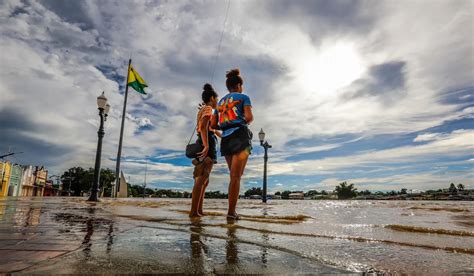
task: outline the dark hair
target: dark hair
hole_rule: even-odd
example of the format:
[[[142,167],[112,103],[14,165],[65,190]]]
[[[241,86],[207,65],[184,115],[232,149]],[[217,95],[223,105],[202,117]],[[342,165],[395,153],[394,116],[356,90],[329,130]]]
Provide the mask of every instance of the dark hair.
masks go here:
[[[215,97],[217,98],[218,96],[213,87],[208,83],[207,83],[203,86],[202,99],[204,103],[206,103],[210,101],[211,97]]]
[[[230,91],[235,88],[238,84],[243,85],[243,79],[240,75],[240,71],[237,67],[236,69],[231,69],[231,70],[226,72],[226,85],[228,90]]]

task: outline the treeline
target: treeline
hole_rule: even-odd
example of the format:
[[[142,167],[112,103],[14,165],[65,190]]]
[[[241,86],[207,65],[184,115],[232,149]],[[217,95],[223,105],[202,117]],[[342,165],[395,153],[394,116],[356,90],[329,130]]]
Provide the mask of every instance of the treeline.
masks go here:
[[[60,177],[62,184],[63,184],[62,195],[82,196],[86,193],[89,193],[92,186],[94,173],[94,169],[90,168],[86,169],[81,167],[73,167],[64,172]],[[99,186],[101,191],[100,194],[102,196],[109,197],[111,193],[112,189],[112,184],[115,180],[115,174],[112,170],[108,169],[101,169],[100,174],[100,181]]]
[[[387,196],[392,196],[412,194],[414,190],[410,190],[403,188],[399,191],[391,190],[393,191],[385,192],[380,191],[372,192],[368,190],[361,191],[357,191],[353,183],[348,185],[346,181],[336,186],[334,193],[337,195],[338,199],[347,199],[352,198],[358,196],[368,196],[373,195],[382,197]],[[450,194],[454,195],[465,190],[465,186],[461,183],[456,186],[454,183],[451,183],[447,189],[429,190],[425,191],[424,194],[431,194],[442,193],[446,191]]]
[[[88,193],[89,193],[93,183],[94,169],[92,168],[72,167],[65,171],[60,177],[62,184],[62,196],[83,196]],[[145,194],[143,185],[132,185],[127,182],[128,190],[128,195],[132,197],[157,197],[180,198],[191,198],[191,193],[186,191],[177,191],[169,189],[159,189],[145,188]],[[115,174],[112,170],[106,168],[101,170],[100,175],[100,181],[99,185],[101,197],[110,197],[112,192],[112,184],[116,181]],[[209,191],[205,193],[205,198],[227,198],[227,194],[219,191]]]
[[[358,191],[353,183],[349,184],[345,181],[338,184],[333,191],[317,190],[310,190],[306,192],[286,190],[282,192],[278,191],[273,194],[276,196],[281,196],[281,199],[289,199],[290,193],[303,193],[305,198],[319,199],[330,198],[331,195],[336,195],[338,199],[348,199],[360,196],[391,196],[402,195],[412,193],[412,190],[404,188],[398,191],[393,190],[388,192],[377,191],[373,192],[368,190]],[[64,172],[60,177],[63,186],[62,195],[82,196],[90,191],[93,182],[94,168],[73,167]],[[191,198],[191,193],[186,191],[179,191],[168,189],[158,189],[146,188],[144,193],[143,185],[131,185],[127,182],[128,188],[128,195],[134,197],[157,197],[180,198]],[[100,182],[99,184],[101,197],[110,197],[112,190],[112,185],[115,181],[115,173],[111,170],[106,168],[101,170],[100,175]],[[451,183],[447,189],[430,190],[423,192],[426,194],[433,194],[447,192],[454,195],[465,190],[465,186],[461,183],[457,185]],[[228,195],[219,191],[208,191],[205,195],[206,198],[219,198],[226,199]],[[253,195],[262,195],[262,189],[259,187],[253,187],[244,192],[244,197],[249,197]]]
[[[307,197],[312,197],[316,195],[329,195],[327,194],[329,193],[324,190],[320,191],[315,190],[311,190],[307,192],[304,193],[303,191],[296,190],[292,191],[288,190],[286,190],[282,192],[278,191],[273,194],[276,196],[281,196],[282,199],[289,199],[289,195],[292,193],[303,193],[306,198]],[[252,188],[245,191],[244,195],[245,197],[249,197],[253,195],[262,195],[262,189],[259,187],[252,187]]]
[[[156,189],[146,188],[144,194],[143,192],[144,190],[142,185],[132,185],[128,184],[128,191],[129,196],[134,197],[156,197],[179,198],[191,198],[191,193],[186,191],[179,191],[168,189]],[[227,194],[222,193],[219,191],[209,191],[205,193],[205,198],[227,198]]]
[[[338,199],[348,199],[353,198],[359,196],[371,196],[371,195],[383,197],[388,196],[404,195],[414,192],[403,187],[401,190],[397,191],[394,190],[386,192],[378,191],[373,192],[369,190],[358,191],[353,183],[349,184],[345,181],[338,184],[332,192],[328,192],[324,190],[319,191],[317,190],[310,190],[306,192],[300,191],[294,191],[286,190],[282,192],[278,191],[273,194],[277,196],[281,196],[281,199],[289,199],[289,195],[292,193],[303,193],[305,198],[317,199],[321,199],[328,198],[330,193],[336,195]],[[456,186],[454,183],[451,183],[447,189],[429,190],[423,192],[427,194],[432,194],[441,193],[446,191],[454,195],[465,190],[465,186],[461,183]],[[244,193],[245,197],[249,197],[253,195],[262,195],[262,189],[254,187]]]
[[[144,193],[144,186],[142,185],[131,185],[127,182],[128,190],[128,195],[131,197],[159,197],[180,198],[190,198],[191,193],[184,191],[186,192],[175,191],[168,189],[158,189],[146,188]]]

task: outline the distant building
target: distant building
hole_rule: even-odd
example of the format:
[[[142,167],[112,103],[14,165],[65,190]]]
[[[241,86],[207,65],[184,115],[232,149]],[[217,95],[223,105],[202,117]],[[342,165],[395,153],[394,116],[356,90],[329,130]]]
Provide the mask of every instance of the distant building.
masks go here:
[[[21,196],[33,196],[34,188],[35,177],[34,173],[35,171],[33,166],[29,165],[28,166],[24,166],[23,169],[21,181]]]
[[[45,167],[41,167],[37,166],[35,171],[34,174],[35,177],[33,191],[33,196],[43,196],[44,190],[46,183],[48,173],[49,172],[43,168]]]
[[[262,199],[261,195],[250,195],[250,197],[248,198],[253,199]]]
[[[289,195],[289,199],[293,199],[302,200],[304,199],[304,193],[302,192],[298,193],[290,193]]]
[[[11,164],[8,162],[0,162],[0,197],[4,197],[8,195],[8,191],[9,181],[11,173]]]
[[[11,171],[10,175],[8,192],[8,196],[20,196],[21,194],[21,179],[23,170],[22,166],[15,164],[14,163],[11,167]]]
[[[58,196],[59,194],[59,186],[55,186],[53,181],[51,180],[47,180],[45,185],[44,190],[43,196]]]

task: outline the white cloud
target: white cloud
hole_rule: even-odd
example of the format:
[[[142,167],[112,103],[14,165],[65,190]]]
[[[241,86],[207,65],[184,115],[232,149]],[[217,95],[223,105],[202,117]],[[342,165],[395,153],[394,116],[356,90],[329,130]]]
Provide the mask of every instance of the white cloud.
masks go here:
[[[441,139],[447,135],[443,133],[427,133],[425,134],[421,134],[416,137],[413,141],[416,142],[423,142],[437,140]]]
[[[403,146],[395,148],[368,152],[341,157],[329,157],[316,160],[306,160],[290,163],[282,160],[272,165],[271,175],[285,174],[296,175],[311,175],[326,174],[331,172],[335,172],[362,166],[369,168],[375,169],[397,163],[414,164],[441,156],[458,156],[470,152],[474,153],[474,130],[457,130],[442,138],[423,145],[411,146]],[[323,167],[325,170],[320,171],[313,168]]]
[[[404,2],[385,1],[377,3],[377,9],[364,9],[374,21],[361,32],[343,32],[320,14],[302,13],[290,20],[273,15],[267,4],[255,1],[232,1],[214,83],[221,96],[225,91],[223,76],[224,70],[233,67],[242,67],[246,91],[253,99],[255,122],[251,127],[255,134],[263,126],[274,145],[269,168],[269,175],[318,175],[345,170],[354,165],[374,166],[378,163],[415,162],[443,156],[453,156],[472,151],[472,132],[465,130],[449,134],[427,133],[419,135],[414,141],[428,144],[355,154],[350,156],[326,158],[288,163],[284,158],[301,153],[329,151],[341,147],[342,143],[326,143],[310,146],[303,144],[288,149],[283,146],[293,140],[351,134],[361,137],[379,134],[396,134],[417,131],[439,125],[448,120],[474,117],[472,106],[461,110],[459,105],[444,105],[439,99],[452,88],[472,86],[473,47],[471,41],[472,10],[470,1]],[[106,126],[103,153],[103,166],[115,168],[112,160],[116,156],[123,100],[116,82],[106,78],[95,66],[107,65],[123,78],[130,53],[136,67],[153,91],[146,98],[131,92],[128,101],[123,155],[135,157],[153,156],[157,150],[183,151],[194,124],[195,114],[202,84],[209,80],[226,6],[224,2],[198,2],[191,6],[184,2],[125,4],[112,1],[82,1],[75,18],[83,16],[90,28],[68,19],[67,14],[56,14],[38,2],[25,3],[6,0],[0,4],[0,41],[2,69],[0,73],[0,111],[10,108],[21,110],[22,114],[43,130],[18,131],[22,135],[69,148],[68,152],[58,157],[54,154],[23,162],[39,162],[43,159],[59,158],[49,169],[57,174],[74,165],[93,166],[97,135],[98,117],[94,99],[104,90],[112,107]],[[348,98],[347,93],[359,87],[356,83],[367,76],[373,66],[391,61],[405,61],[403,90],[389,97],[395,99],[388,104],[380,99],[379,94]],[[150,181],[191,181],[191,167],[156,164],[150,164]],[[254,156],[249,161],[244,181],[261,176],[262,166],[261,156]],[[123,162],[123,170],[139,182],[143,168],[132,162]],[[223,191],[228,180],[226,174],[215,174],[211,182]],[[327,31],[304,27],[315,18]],[[181,156],[174,152],[157,156],[163,159]],[[215,169],[226,170],[223,160]],[[153,126],[137,135],[139,128]],[[12,15],[20,6],[25,12]]]

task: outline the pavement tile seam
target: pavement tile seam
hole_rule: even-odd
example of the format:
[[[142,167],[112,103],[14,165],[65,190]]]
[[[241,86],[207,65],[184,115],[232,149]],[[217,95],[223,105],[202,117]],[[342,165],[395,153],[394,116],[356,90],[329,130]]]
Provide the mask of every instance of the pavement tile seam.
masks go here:
[[[6,249],[0,249],[0,252],[10,250],[30,252],[38,252],[42,251],[53,252],[64,252],[64,254],[57,255],[57,256],[33,263],[27,267],[23,267],[20,269],[8,271],[10,273],[15,272],[19,272],[30,269],[31,268],[44,262],[49,261],[54,259],[55,260],[65,257],[78,251],[82,250],[88,246],[85,244],[81,244],[81,245],[74,249],[65,251],[63,250],[55,250],[33,249],[23,249],[19,250],[11,249],[4,248]],[[121,231],[116,232],[116,236],[117,235],[138,227],[134,226],[129,228],[124,229]],[[106,238],[108,237],[102,237],[99,239],[104,240],[108,239]],[[0,273],[4,272],[0,268]],[[42,236],[37,236],[40,237]]]
[[[50,249],[52,250],[44,249],[27,249],[23,248],[19,249],[13,248],[0,248],[0,251],[10,251],[12,250],[17,251],[34,252],[39,252],[37,251],[46,252],[62,252],[66,250],[56,249]],[[73,251],[74,251],[81,248],[81,246],[77,248],[72,250]]]
[[[71,252],[65,251],[67,252],[61,251],[57,251],[60,252],[65,252],[62,254],[60,254],[53,257],[49,257],[43,260],[34,262],[23,262],[24,266],[20,268],[16,269],[13,269],[9,271],[6,272],[8,273],[15,273],[23,271],[33,267],[42,263],[47,262],[51,260],[60,258],[65,255],[71,253],[72,251]],[[0,267],[0,273],[4,273],[5,272],[1,269],[1,265]]]
[[[59,240],[30,240],[29,239],[28,244],[36,244],[61,245],[70,245],[79,244],[82,242],[79,240],[75,240],[67,241],[61,240],[57,239]]]
[[[45,262],[53,260],[56,261],[60,260],[62,258],[66,257],[84,249],[88,246],[84,244],[73,250],[68,251],[63,254],[61,254],[52,258],[47,258],[49,259],[44,260],[34,263],[29,266],[16,271],[8,271],[11,272],[19,272],[23,271],[28,270],[38,265],[40,265]],[[1,274],[1,269],[0,272]]]
[[[5,265],[0,265],[0,273],[10,273],[20,271],[28,268],[32,266],[31,264],[22,262],[23,261],[14,261],[16,262],[12,262]]]

